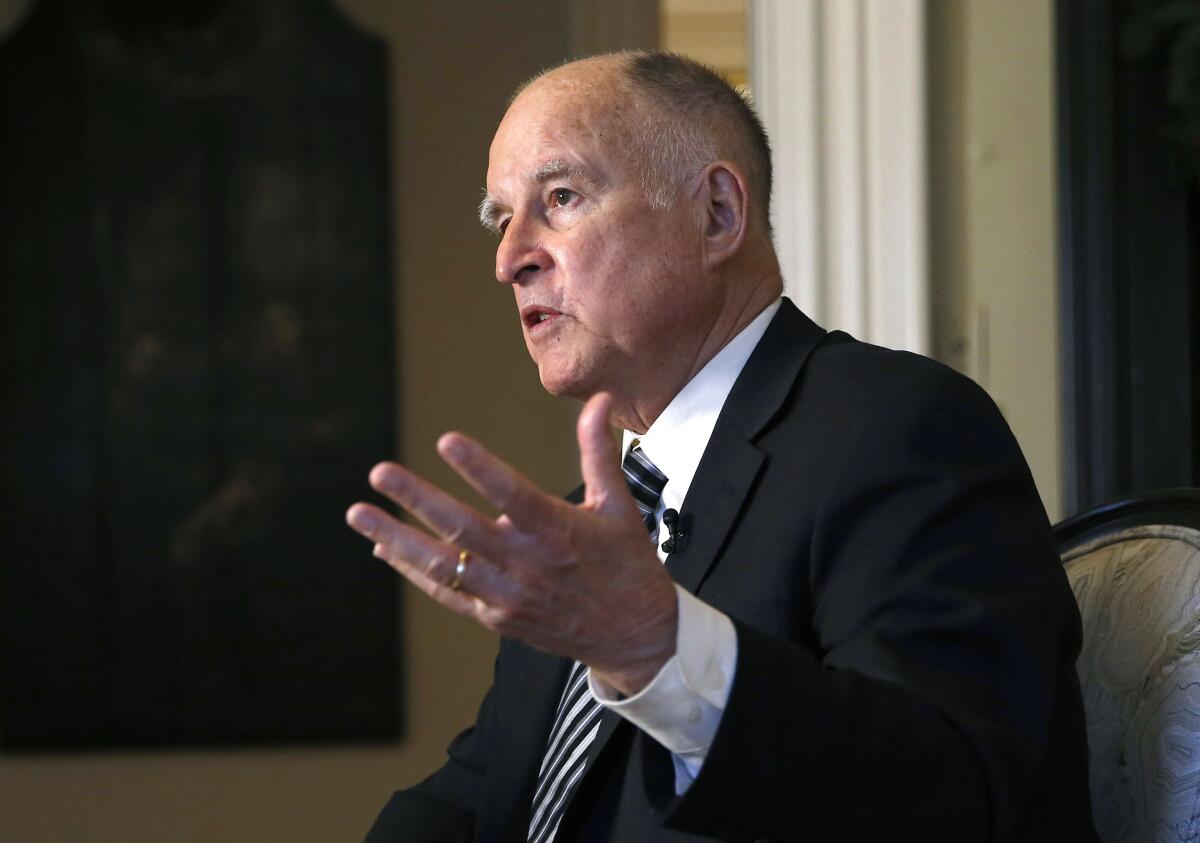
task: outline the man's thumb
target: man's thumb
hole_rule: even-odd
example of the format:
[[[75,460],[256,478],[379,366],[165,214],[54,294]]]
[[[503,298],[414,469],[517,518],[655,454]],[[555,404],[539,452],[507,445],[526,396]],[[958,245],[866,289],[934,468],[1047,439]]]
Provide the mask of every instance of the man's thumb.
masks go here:
[[[611,394],[601,392],[589,399],[581,411],[577,425],[577,434],[580,452],[582,478],[585,485],[585,495],[588,502],[601,504],[611,500],[614,492],[618,493],[626,488],[609,420],[613,402]]]

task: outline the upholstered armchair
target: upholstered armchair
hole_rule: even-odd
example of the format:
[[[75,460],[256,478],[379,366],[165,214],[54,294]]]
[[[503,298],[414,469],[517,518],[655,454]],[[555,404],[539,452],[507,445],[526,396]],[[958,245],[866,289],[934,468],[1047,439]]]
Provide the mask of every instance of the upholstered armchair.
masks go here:
[[[1078,664],[1086,711],[1090,756],[1090,784],[1095,821],[1103,843],[1167,843],[1171,841],[1200,841],[1200,489],[1178,489],[1138,496],[1109,504],[1062,522],[1054,528],[1061,555],[1083,619],[1083,645]]]

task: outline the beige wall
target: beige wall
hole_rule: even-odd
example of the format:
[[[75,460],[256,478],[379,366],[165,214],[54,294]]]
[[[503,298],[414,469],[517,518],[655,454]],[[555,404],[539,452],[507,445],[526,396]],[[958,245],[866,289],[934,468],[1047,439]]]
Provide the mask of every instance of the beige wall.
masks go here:
[[[1055,191],[1053,27],[1052,0],[934,0],[928,4],[930,32],[931,254],[936,355],[970,375],[987,389],[1000,406],[1023,448],[1052,521],[1061,517],[1060,391]]]
[[[573,428],[576,405],[549,399],[541,390],[524,349],[510,292],[492,280],[493,242],[473,220],[485,172],[488,141],[514,84],[566,54],[569,34],[567,14],[558,0],[504,4],[469,0],[445,3],[339,0],[353,18],[388,41],[391,53],[394,208],[400,351],[400,452],[410,466],[461,491],[431,450],[439,433],[454,427],[480,436],[549,489],[568,490],[577,476]],[[404,623],[407,736],[399,745],[268,750],[69,754],[46,757],[0,757],[0,839],[8,843],[68,841],[327,841],[360,839],[391,790],[416,780],[441,761],[447,740],[470,721],[488,681],[495,638],[431,605],[421,594],[404,593]],[[0,0],[0,29],[25,2]],[[362,564],[376,564],[364,546]]]

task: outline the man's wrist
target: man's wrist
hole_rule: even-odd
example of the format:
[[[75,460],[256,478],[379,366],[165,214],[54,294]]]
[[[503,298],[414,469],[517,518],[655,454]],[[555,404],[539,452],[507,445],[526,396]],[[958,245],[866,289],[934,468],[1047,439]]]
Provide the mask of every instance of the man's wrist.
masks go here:
[[[591,666],[592,675],[624,697],[636,695],[656,677],[676,652],[678,633],[678,605],[675,586],[669,579],[664,578],[665,587],[651,605],[643,609],[643,616],[649,623],[630,638],[639,642],[625,647],[620,664],[612,667]]]
[[[682,793],[699,772],[716,733],[731,690],[737,659],[737,636],[731,621],[721,612],[677,586],[678,626],[676,651],[650,683],[635,695],[624,697],[593,671],[589,681],[590,690],[597,700],[644,731],[671,753],[676,767],[676,793]]]

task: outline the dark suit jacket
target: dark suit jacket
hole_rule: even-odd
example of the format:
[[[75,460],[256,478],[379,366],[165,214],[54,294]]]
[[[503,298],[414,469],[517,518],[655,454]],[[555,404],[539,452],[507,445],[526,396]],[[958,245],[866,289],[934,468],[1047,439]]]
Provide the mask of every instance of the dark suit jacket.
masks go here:
[[[738,640],[737,669],[727,707],[701,773],[681,798],[675,795],[668,752],[619,716],[607,712],[586,773],[561,825],[559,840],[690,840],[700,838],[832,841],[1094,841],[1086,780],[1086,737],[1074,664],[1080,643],[1080,620],[1052,542],[1049,524],[1018,446],[991,400],[971,381],[923,357],[871,347],[838,332],[827,334],[786,300],[732,389],[680,512],[685,539],[667,563],[675,580],[734,619]],[[501,643],[493,682],[474,727],[453,741],[446,765],[418,786],[394,795],[378,819],[367,841],[524,840],[537,770],[569,663],[508,640]]]

